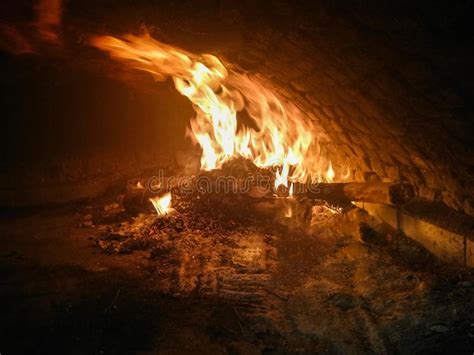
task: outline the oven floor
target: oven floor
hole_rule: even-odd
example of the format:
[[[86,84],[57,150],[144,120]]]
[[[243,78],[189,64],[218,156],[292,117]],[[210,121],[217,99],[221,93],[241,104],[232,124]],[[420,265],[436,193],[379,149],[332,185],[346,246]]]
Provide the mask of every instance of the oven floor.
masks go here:
[[[127,253],[105,253],[94,236],[97,230],[82,222],[90,206],[79,205],[59,208],[4,213],[0,225],[1,320],[0,327],[0,353],[124,354],[135,353],[307,353],[442,353],[447,351],[471,354],[474,348],[474,276],[470,271],[433,262],[419,262],[420,255],[407,244],[398,243],[396,253],[391,246],[360,242],[353,238],[330,238],[291,233],[285,236],[268,234],[252,229],[227,234],[220,238],[192,236],[162,240],[160,245]]]

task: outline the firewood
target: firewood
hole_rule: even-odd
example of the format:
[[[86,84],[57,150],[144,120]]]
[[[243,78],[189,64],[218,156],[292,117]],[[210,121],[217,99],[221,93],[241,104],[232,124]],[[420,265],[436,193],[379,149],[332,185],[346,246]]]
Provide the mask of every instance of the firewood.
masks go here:
[[[412,185],[405,183],[363,182],[351,182],[347,183],[330,183],[308,184],[294,183],[293,188],[293,196],[296,201],[304,200],[311,201],[326,201],[337,204],[346,204],[352,201],[380,203],[384,204],[401,205],[411,200],[414,196],[414,190]],[[214,199],[217,203],[224,198],[228,201],[233,199],[236,204],[252,205],[256,212],[273,213],[277,210],[288,208],[288,192],[288,188],[281,188],[275,193],[272,186],[268,182],[262,186],[246,186],[243,179],[227,179],[224,186],[216,180],[218,176],[214,174],[206,174],[206,184],[201,184],[198,177],[192,181],[194,194],[210,199]],[[146,211],[154,211],[149,199],[158,193],[166,191],[166,186],[159,191],[132,184],[129,184],[124,200],[124,207],[129,211],[135,212]]]
[[[347,183],[330,183],[308,184],[294,184],[294,196],[298,198],[304,197],[310,199],[315,199],[344,202],[350,201],[369,202],[385,204],[401,205],[406,203],[412,199],[415,195],[413,186],[406,183],[363,182],[351,182]]]
[[[407,183],[387,183],[379,181],[372,181],[368,182],[326,183],[293,183],[293,196],[298,199],[321,200],[345,204],[352,201],[363,202],[368,202],[397,205],[402,205],[412,200],[415,194],[413,186]],[[222,189],[222,181],[218,177],[227,176],[233,177],[225,181],[228,193],[245,194],[255,199],[266,198],[271,198],[272,196],[285,197],[289,197],[289,191],[288,187],[280,186],[277,192],[274,191],[273,184],[274,175],[269,169],[259,169],[247,165],[243,166],[236,163],[225,166],[223,171],[217,170],[203,173],[198,177],[205,177],[212,187],[202,193],[221,193]],[[249,186],[245,186],[246,180],[249,176],[255,177],[259,174],[260,179],[253,179],[254,184]]]
[[[296,199],[321,200],[332,202],[338,204],[346,204],[352,201],[363,202],[368,202],[397,205],[402,205],[412,200],[415,194],[413,186],[406,183],[362,182],[352,182],[348,183],[329,183],[307,184],[295,183],[293,186],[293,192],[292,196]],[[252,198],[258,199],[280,197],[289,197],[289,188],[280,186],[275,193],[272,186],[257,186],[255,185],[250,187],[243,193]],[[239,186],[236,186],[237,191]]]

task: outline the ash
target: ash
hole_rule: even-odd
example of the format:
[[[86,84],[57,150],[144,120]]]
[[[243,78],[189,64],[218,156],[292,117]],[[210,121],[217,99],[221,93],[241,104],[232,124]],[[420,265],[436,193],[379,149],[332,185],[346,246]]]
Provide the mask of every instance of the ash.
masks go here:
[[[131,216],[117,203],[98,207],[87,218],[86,223],[96,247],[105,254],[120,255],[137,253],[147,259],[148,270],[153,276],[153,289],[160,293],[186,299],[197,299],[226,304],[230,307],[233,320],[223,331],[232,339],[242,338],[260,349],[310,349],[317,352],[330,351],[346,351],[386,353],[402,347],[411,351],[430,348],[447,336],[458,337],[457,326],[469,330],[469,319],[455,313],[461,308],[464,315],[474,305],[465,303],[466,297],[473,296],[473,273],[439,264],[423,249],[402,235],[371,227],[357,209],[347,211],[340,207],[321,204],[312,207],[310,220],[304,226],[271,214],[259,214],[245,199],[207,198],[203,196],[183,196],[173,194],[173,213],[159,218],[153,211]],[[430,343],[424,341],[412,342],[400,338],[401,333],[409,339],[423,335]],[[468,330],[464,331],[463,345],[470,341]]]

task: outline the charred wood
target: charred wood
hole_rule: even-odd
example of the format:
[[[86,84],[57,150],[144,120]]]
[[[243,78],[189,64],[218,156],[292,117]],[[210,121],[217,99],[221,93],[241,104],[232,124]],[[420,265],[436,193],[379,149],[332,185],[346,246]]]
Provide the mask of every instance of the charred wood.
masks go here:
[[[294,184],[294,196],[298,198],[303,198],[336,201],[349,201],[368,202],[398,205],[402,205],[412,200],[415,194],[413,186],[406,183],[363,182],[351,182],[347,183],[330,183],[308,184]]]

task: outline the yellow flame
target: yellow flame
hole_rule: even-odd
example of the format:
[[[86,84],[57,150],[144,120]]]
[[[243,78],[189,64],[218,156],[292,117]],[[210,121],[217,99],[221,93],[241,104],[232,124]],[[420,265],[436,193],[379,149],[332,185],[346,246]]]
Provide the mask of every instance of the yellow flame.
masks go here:
[[[328,182],[332,182],[334,181],[335,173],[333,169],[332,164],[330,161],[329,164],[328,168],[326,172],[326,178]]]
[[[316,128],[292,103],[283,102],[275,93],[272,86],[259,76],[250,76],[231,67],[229,71],[218,58],[209,54],[196,55],[170,45],[159,42],[147,35],[141,37],[127,35],[122,38],[107,36],[95,37],[92,41],[93,45],[110,53],[112,57],[125,62],[134,68],[151,73],[158,80],[163,80],[167,77],[171,77],[177,90],[192,102],[196,115],[190,122],[189,136],[202,148],[201,169],[206,171],[220,168],[224,163],[235,157],[243,157],[252,160],[257,167],[276,167],[275,189],[282,185],[288,187],[288,182],[325,181],[333,181],[335,174],[330,161],[321,155]],[[253,122],[238,128],[238,114],[243,114]]]
[[[172,211],[171,207],[171,193],[167,193],[163,195],[150,198],[149,199],[153,205],[156,211],[159,216],[163,216],[166,215]]]

